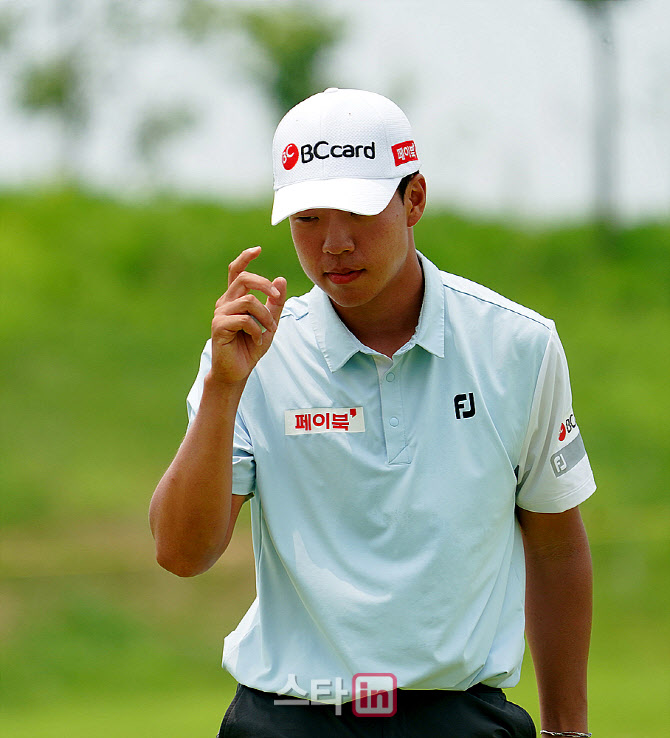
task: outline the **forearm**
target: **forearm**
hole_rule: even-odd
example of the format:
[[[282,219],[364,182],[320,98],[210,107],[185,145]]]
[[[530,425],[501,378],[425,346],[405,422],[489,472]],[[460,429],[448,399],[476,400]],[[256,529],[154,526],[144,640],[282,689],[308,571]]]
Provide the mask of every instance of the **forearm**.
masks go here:
[[[539,693],[542,727],[549,730],[587,731],[587,666],[591,627],[592,601],[592,575],[590,553],[587,539],[581,521],[569,544],[543,546],[526,550],[527,580],[526,612],[527,620],[526,630],[535,668]]]
[[[198,413],[174,459],[155,490],[150,507],[150,526],[155,539],[157,560],[166,569],[181,576],[190,576],[203,572],[213,565],[227,545],[231,511],[232,453],[235,416],[244,384],[224,386],[208,377],[205,382],[202,398]]]

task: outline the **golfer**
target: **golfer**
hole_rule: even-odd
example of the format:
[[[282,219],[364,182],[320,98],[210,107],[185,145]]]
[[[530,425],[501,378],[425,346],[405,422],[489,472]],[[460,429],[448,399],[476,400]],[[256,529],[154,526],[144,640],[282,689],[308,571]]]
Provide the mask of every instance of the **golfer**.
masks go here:
[[[287,301],[285,278],[266,279],[252,270],[261,248],[248,248],[230,263],[227,291],[219,298],[196,380],[188,396],[189,429],[179,451],[153,494],[150,516],[159,564],[180,577],[207,571],[225,551],[243,503],[251,504],[257,599],[224,644],[223,663],[240,685],[221,725],[219,737],[405,736],[462,738],[536,735],[529,713],[506,699],[503,689],[518,683],[526,632],[537,676],[543,734],[587,736],[586,667],[591,624],[591,567],[588,543],[578,507],[596,488],[573,408],[566,359],[552,321],[464,278],[443,272],[416,249],[414,230],[426,207],[426,186],[413,133],[403,112],[392,101],[368,91],[329,89],[298,104],[280,121],[273,142],[274,188],[273,225],[288,217],[296,255],[315,288]]]

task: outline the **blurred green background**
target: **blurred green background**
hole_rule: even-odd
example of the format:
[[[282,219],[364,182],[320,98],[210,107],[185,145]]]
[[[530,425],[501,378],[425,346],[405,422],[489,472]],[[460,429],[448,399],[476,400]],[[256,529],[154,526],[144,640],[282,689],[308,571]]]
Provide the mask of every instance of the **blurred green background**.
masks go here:
[[[464,275],[555,319],[570,362],[575,409],[600,489],[583,507],[595,564],[595,620],[590,668],[591,728],[597,738],[664,738],[668,735],[670,679],[670,501],[665,491],[670,472],[670,391],[666,377],[670,356],[670,219],[624,226],[624,194],[638,198],[629,215],[668,211],[639,204],[641,185],[667,182],[662,133],[668,100],[660,45],[663,17],[658,8],[639,26],[634,18],[649,2],[592,0],[545,4],[542,13],[510,2],[503,11],[461,3],[427,2],[399,21],[386,2],[176,0],[135,3],[119,0],[0,0],[0,125],[0,332],[2,423],[0,429],[2,704],[2,736],[72,738],[214,736],[234,690],[233,680],[219,667],[223,637],[235,626],[255,596],[249,522],[246,508],[224,559],[199,578],[180,580],[157,567],[147,517],[150,495],[181,441],[186,425],[185,396],[195,376],[216,300],[226,287],[227,263],[245,247],[263,245],[257,269],[266,276],[286,275],[291,295],[310,289],[295,257],[287,225],[269,227],[270,201],[244,206],[185,199],[185,192],[213,191],[215,175],[231,197],[249,196],[243,177],[268,162],[258,153],[263,130],[300,98],[331,85],[372,88],[404,104],[431,101],[421,126],[428,142],[425,173],[443,188],[440,201],[475,212],[490,212],[468,198],[492,185],[502,212],[512,212],[549,182],[554,216],[564,217],[561,228],[462,217],[433,204],[416,230],[418,247],[442,269]],[[538,717],[533,669],[528,658],[520,685],[509,694]],[[214,111],[213,137],[204,157],[188,140]],[[565,226],[565,212],[590,213],[594,221]],[[522,68],[511,63],[512,47],[527,49]],[[498,149],[490,134],[501,130],[507,145]],[[575,141],[588,167],[570,157]],[[110,197],[90,193],[105,186]],[[548,32],[565,43],[550,45]],[[546,119],[529,110],[549,109]]]
[[[185,433],[185,396],[194,377],[215,301],[225,288],[227,264],[241,249],[258,243],[264,247],[257,269],[267,276],[286,275],[291,295],[310,288],[295,259],[287,226],[269,227],[269,202],[254,209],[234,210],[218,204],[162,198],[134,206],[64,188],[0,194],[2,405],[2,603],[4,733],[10,737],[214,736],[232,693],[232,681],[219,666],[223,636],[235,626],[254,596],[249,527],[245,512],[226,557],[200,578],[179,580],[157,566],[146,516],[150,495]],[[595,563],[595,623],[590,671],[591,723],[594,736],[664,738],[668,733],[670,564],[668,479],[670,475],[668,360],[670,356],[670,223],[650,223],[619,231],[616,249],[604,250],[596,228],[588,225],[548,229],[524,229],[489,221],[467,219],[434,209],[416,229],[418,246],[443,269],[474,279],[555,319],[569,358],[576,411],[600,490],[583,506]],[[521,684],[509,694],[538,717],[532,663],[526,663]]]

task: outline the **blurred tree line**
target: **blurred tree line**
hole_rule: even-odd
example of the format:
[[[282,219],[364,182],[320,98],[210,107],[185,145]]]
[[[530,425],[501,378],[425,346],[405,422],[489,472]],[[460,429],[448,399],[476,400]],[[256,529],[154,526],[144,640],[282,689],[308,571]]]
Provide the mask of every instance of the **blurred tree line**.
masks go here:
[[[263,91],[277,118],[302,99],[326,87],[322,62],[345,34],[345,22],[325,12],[315,0],[297,0],[285,3],[256,3],[225,0],[157,0],[151,4],[119,0],[34,0],[32,4],[12,4],[0,9],[0,51],[5,59],[15,56],[14,84],[15,100],[26,113],[37,116],[50,115],[59,125],[61,178],[75,183],[81,179],[80,150],[96,108],[95,92],[109,84],[133,84],[129,79],[119,80],[119,66],[100,54],[102,40],[115,51],[127,52],[177,39],[189,45],[216,65],[217,51],[231,46],[236,38],[243,37],[252,50],[240,60],[240,70]],[[615,242],[617,202],[617,75],[611,7],[626,0],[567,0],[583,8],[593,39],[593,122],[592,145],[593,196],[592,213],[600,228],[601,239],[610,250]],[[161,181],[161,159],[166,146],[199,122],[196,112],[180,98],[159,103],[146,101],[135,122],[132,137],[133,148],[146,173],[147,182],[155,185]],[[39,15],[52,35],[49,51],[25,58],[20,51],[25,30]],[[230,74],[232,70],[222,67],[218,73]]]
[[[325,54],[340,41],[344,33],[344,22],[326,13],[316,5],[302,0],[274,5],[225,3],[214,0],[162,0],[150,6],[123,0],[49,0],[45,3],[20,6],[12,5],[0,10],[0,50],[5,58],[14,57],[14,98],[23,111],[34,116],[51,116],[58,124],[60,140],[60,175],[66,182],[80,181],[80,147],[94,114],[96,91],[109,85],[132,82],[116,79],[118,69],[111,59],[99,56],[102,41],[113,49],[127,52],[177,39],[214,58],[213,52],[230,44],[234,36],[242,33],[254,51],[241,64],[242,69],[262,90],[279,117],[300,100],[326,87],[321,63]],[[160,155],[167,143],[184,133],[197,122],[197,115],[186,103],[176,99],[172,103],[146,104],[134,126],[133,147],[146,169],[149,181],[160,180]],[[26,29],[39,18],[48,25],[52,38],[50,51],[25,58],[21,51]]]

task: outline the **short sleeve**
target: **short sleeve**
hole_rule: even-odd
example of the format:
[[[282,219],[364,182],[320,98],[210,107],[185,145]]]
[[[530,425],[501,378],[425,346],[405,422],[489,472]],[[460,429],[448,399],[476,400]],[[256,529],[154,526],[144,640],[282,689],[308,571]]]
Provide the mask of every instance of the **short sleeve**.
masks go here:
[[[245,496],[253,495],[255,491],[255,462],[251,438],[241,413],[237,411],[233,444],[233,466],[232,489],[233,494]],[[188,427],[190,427],[196,417],[202,396],[205,378],[211,367],[211,340],[209,339],[202,353],[197,377],[187,396]]]
[[[539,372],[527,431],[520,454],[518,471],[517,504],[522,508],[539,513],[559,513],[574,507],[589,497],[595,490],[596,486],[582,437],[572,407],[572,398],[567,361],[558,335],[553,327]]]

